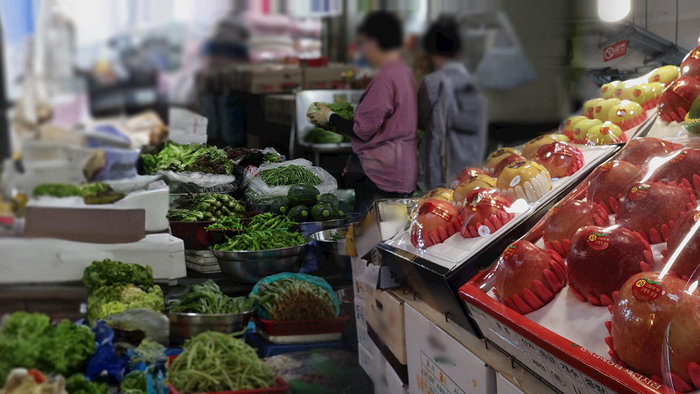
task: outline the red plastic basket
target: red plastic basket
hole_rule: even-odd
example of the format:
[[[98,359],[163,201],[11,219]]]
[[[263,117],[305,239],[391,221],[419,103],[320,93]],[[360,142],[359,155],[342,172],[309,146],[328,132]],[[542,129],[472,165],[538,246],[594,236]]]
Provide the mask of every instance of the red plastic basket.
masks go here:
[[[320,334],[339,333],[343,331],[344,325],[349,319],[348,315],[342,314],[333,320],[316,320],[294,321],[276,321],[266,320],[256,316],[253,316],[254,321],[257,326],[268,335],[273,336],[311,335],[316,334]]]
[[[182,239],[186,249],[207,249],[214,244],[211,235],[204,229],[214,221],[196,221],[190,222],[174,221],[170,221],[171,232],[174,237]]]

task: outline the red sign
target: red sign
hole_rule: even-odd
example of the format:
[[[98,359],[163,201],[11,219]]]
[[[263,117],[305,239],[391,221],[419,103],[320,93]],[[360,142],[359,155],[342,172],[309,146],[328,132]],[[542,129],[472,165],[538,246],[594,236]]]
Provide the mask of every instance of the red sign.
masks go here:
[[[612,44],[604,48],[604,61],[606,62],[622,56],[626,55],[627,44],[627,40]]]

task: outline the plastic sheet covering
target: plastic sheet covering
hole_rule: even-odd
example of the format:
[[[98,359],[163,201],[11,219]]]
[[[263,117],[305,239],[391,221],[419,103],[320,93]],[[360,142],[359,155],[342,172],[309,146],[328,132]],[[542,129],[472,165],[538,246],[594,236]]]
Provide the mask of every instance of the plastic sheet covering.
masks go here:
[[[303,159],[296,159],[281,163],[263,164],[259,168],[249,167],[246,169],[246,173],[244,181],[244,185],[251,190],[251,193],[267,197],[268,198],[286,196],[291,185],[281,186],[268,186],[258,175],[259,172],[267,169],[290,165],[295,165],[303,167],[307,169],[317,176],[322,180],[320,184],[314,186],[319,190],[320,194],[332,193],[338,188],[337,181],[334,177],[323,168],[313,166],[310,161]]]
[[[218,193],[231,192],[237,190],[236,177],[233,175],[226,175],[208,174],[196,172],[184,172],[160,171],[159,174],[165,177],[169,183],[171,192],[178,193],[205,193],[209,192]]]

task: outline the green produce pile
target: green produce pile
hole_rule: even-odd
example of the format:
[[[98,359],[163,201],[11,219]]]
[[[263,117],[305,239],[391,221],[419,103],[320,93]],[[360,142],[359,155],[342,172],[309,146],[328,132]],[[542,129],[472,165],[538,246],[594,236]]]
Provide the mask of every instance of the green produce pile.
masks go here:
[[[147,394],[148,390],[148,380],[146,371],[132,371],[124,377],[120,384],[120,389],[121,393],[126,394]]]
[[[335,195],[331,193],[320,194],[317,188],[308,185],[299,184],[291,186],[285,199],[280,198],[275,200],[271,203],[271,211],[278,213],[282,213],[286,212],[289,217],[296,222],[317,221],[322,221],[345,218],[345,213],[340,208],[340,201]]]
[[[350,137],[331,131],[319,127],[315,127],[307,134],[305,138],[307,142],[318,143],[335,143],[348,142],[350,141]]]
[[[327,106],[330,110],[343,118],[349,120],[353,119],[354,115],[354,107],[349,103],[321,103]],[[320,125],[319,123],[318,127],[332,131],[334,130],[334,126],[328,124]],[[318,107],[312,106],[307,112],[307,119],[311,113],[318,111]]]
[[[88,381],[86,377],[81,373],[77,373],[79,374],[75,374],[66,380],[66,391],[70,394],[108,394],[109,391],[107,386],[103,383],[95,382]]]
[[[285,248],[302,245],[308,242],[302,234],[296,233],[292,233],[282,230],[264,230],[241,234],[229,239],[225,242],[214,246],[214,250],[229,251],[255,251],[276,249]]]
[[[260,308],[265,310],[273,321],[323,320],[330,320],[335,319],[335,305],[328,291],[313,283],[297,279],[292,277],[288,277],[259,285],[258,293],[250,296]]]
[[[248,224],[245,229],[246,232],[253,232],[265,230],[286,229],[298,223],[293,221],[289,217],[269,212],[268,213],[260,214],[253,217]]]
[[[179,313],[223,314],[224,313],[239,313],[253,310],[253,302],[246,297],[242,297],[232,298],[222,293],[218,285],[210,279],[201,284],[190,286],[187,292],[181,296],[177,302],[170,308],[170,312]]]
[[[176,172],[198,172],[212,174],[225,174],[229,175],[233,173],[234,166],[231,160],[229,160],[227,152],[216,147],[193,143],[181,145],[172,141],[168,141],[163,149],[156,154],[145,154],[141,156],[143,163],[143,169],[146,174],[154,174],[162,170],[170,170]]]
[[[196,393],[207,393],[259,389],[273,387],[275,380],[275,373],[269,366],[259,359],[254,349],[242,341],[230,335],[214,332],[204,332],[185,342],[182,353],[172,363],[168,372],[168,381],[178,391],[183,394]]]
[[[321,184],[320,178],[308,169],[299,165],[289,164],[262,170],[257,174],[269,187],[278,186],[285,186],[297,184],[304,184],[314,186]]]
[[[337,233],[333,233],[332,235],[331,233],[330,239],[333,241],[337,241],[345,238],[341,236]]]
[[[88,290],[87,306],[88,310],[87,318],[93,324],[98,320],[130,309],[141,308],[147,308],[162,313],[164,309],[164,298],[161,288],[153,283],[152,268],[133,264],[128,264],[117,261],[107,260],[93,262],[90,266],[85,269],[83,276],[83,282]]]
[[[36,197],[46,196],[55,197],[70,197],[75,196],[86,197],[97,196],[108,192],[112,192],[112,188],[109,184],[102,182],[97,182],[95,183],[90,183],[80,186],[69,184],[43,184],[35,187],[33,194]]]
[[[240,217],[236,216],[226,216],[219,219],[205,228],[207,230],[236,230],[243,231],[243,224]]]
[[[0,386],[2,386],[12,368],[31,368],[47,373],[52,373],[70,376],[81,370],[95,350],[94,334],[88,327],[75,325],[68,320],[62,320],[57,326],[52,326],[47,315],[37,313],[15,312],[7,319],[0,332]]]
[[[203,194],[189,194],[178,198],[173,202],[178,208],[169,210],[167,216],[170,221],[213,221],[232,216],[245,217],[247,214],[244,205],[228,194],[224,194],[205,193]]]
[[[271,153],[266,153],[263,155],[263,159],[262,164],[280,163],[283,162],[282,158],[279,154],[273,153],[269,152]]]

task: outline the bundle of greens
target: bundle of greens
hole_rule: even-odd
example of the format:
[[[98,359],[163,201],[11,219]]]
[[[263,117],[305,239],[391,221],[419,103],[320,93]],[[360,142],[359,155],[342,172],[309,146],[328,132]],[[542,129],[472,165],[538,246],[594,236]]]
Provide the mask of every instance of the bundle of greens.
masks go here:
[[[48,196],[51,197],[66,197],[81,196],[81,187],[76,185],[66,184],[41,184],[43,185],[36,186],[32,194],[36,197]]]
[[[345,119],[349,120],[353,119],[354,113],[354,107],[349,103],[321,103],[328,107],[331,111]],[[311,114],[320,110],[315,105],[311,105],[307,111],[307,117],[308,121],[318,127],[328,130],[333,131],[335,127],[330,124],[316,124],[311,116]]]
[[[320,178],[308,169],[298,165],[291,164],[289,165],[283,165],[263,170],[262,169],[257,175],[269,186],[285,186],[299,184],[304,184],[314,186],[321,184]]]
[[[146,371],[132,371],[124,377],[125,378],[121,381],[120,390],[123,394],[148,394],[148,380]]]
[[[289,232],[282,230],[263,230],[237,235],[229,239],[225,242],[214,246],[214,250],[231,251],[255,251],[276,249],[285,248],[302,245],[308,242],[302,234]]]
[[[267,312],[273,321],[323,320],[331,320],[335,318],[335,305],[328,291],[313,283],[291,277],[287,277],[259,285],[257,294],[251,294],[250,296],[258,306]]]
[[[48,373],[53,373],[69,376],[80,371],[95,350],[94,334],[88,327],[75,325],[67,320],[63,320],[57,326],[52,326],[47,315],[35,313],[15,312],[8,318],[0,333],[0,386],[2,386],[11,369],[20,367],[25,368],[33,368]]]
[[[269,388],[273,386],[275,381],[275,373],[269,366],[259,359],[254,349],[240,340],[226,334],[215,332],[206,332],[199,334],[184,343],[183,351],[171,364],[168,373],[168,380],[178,392],[183,394],[221,392]]]
[[[233,298],[223,294],[217,284],[211,280],[208,280],[201,284],[191,286],[170,309],[170,312],[179,313],[223,314],[239,313],[253,310],[253,303],[246,297],[241,297]]]
[[[264,154],[262,164],[279,163],[283,161],[281,156],[279,154],[273,153],[269,152],[271,153],[266,153]]]
[[[108,394],[108,387],[104,384],[98,382],[94,382],[88,381],[86,377],[81,373],[77,373],[79,374],[75,374],[66,380],[66,391],[71,394]]]
[[[337,143],[346,142],[350,140],[350,138],[341,134],[318,127],[315,127],[307,134],[305,138],[307,142],[316,143],[320,144],[323,143]]]
[[[243,231],[243,224],[240,217],[236,216],[227,216],[219,219],[205,228],[207,231],[212,230],[234,230]]]
[[[86,268],[83,274],[83,282],[88,290],[88,297],[87,304],[89,322],[94,323],[100,319],[135,308],[148,308],[158,312],[164,312],[164,299],[161,287],[154,285],[152,267],[107,260],[94,262]]]
[[[34,197],[40,197],[44,196],[53,197],[83,197],[85,204],[107,204],[115,202],[125,197],[125,194],[114,192],[109,184],[101,182],[89,183],[82,186],[78,186],[69,184],[45,184],[37,186],[33,191]]]
[[[151,266],[144,266],[136,264],[129,264],[118,261],[114,261],[109,259],[94,262],[84,270],[82,280],[89,293],[101,287],[107,286],[124,285],[130,284],[136,286],[148,288],[154,285],[153,272]]]
[[[188,171],[212,174],[225,174],[229,175],[233,173],[233,164],[224,150],[202,144],[189,144],[181,145],[172,141],[168,141],[162,150],[156,154],[146,154],[141,156],[143,163],[143,168],[146,174],[153,174],[163,170],[170,170],[176,172],[184,172]]]
[[[228,194],[224,194],[204,193],[205,194],[189,194],[178,198],[173,202],[178,208],[174,209],[170,209],[167,215],[168,219],[172,221],[207,221],[218,220],[225,217],[232,216],[243,217],[247,215],[244,205]]]
[[[289,217],[269,212],[268,213],[260,214],[253,217],[248,224],[245,229],[246,232],[254,232],[264,230],[286,229],[298,223],[293,221]]]

